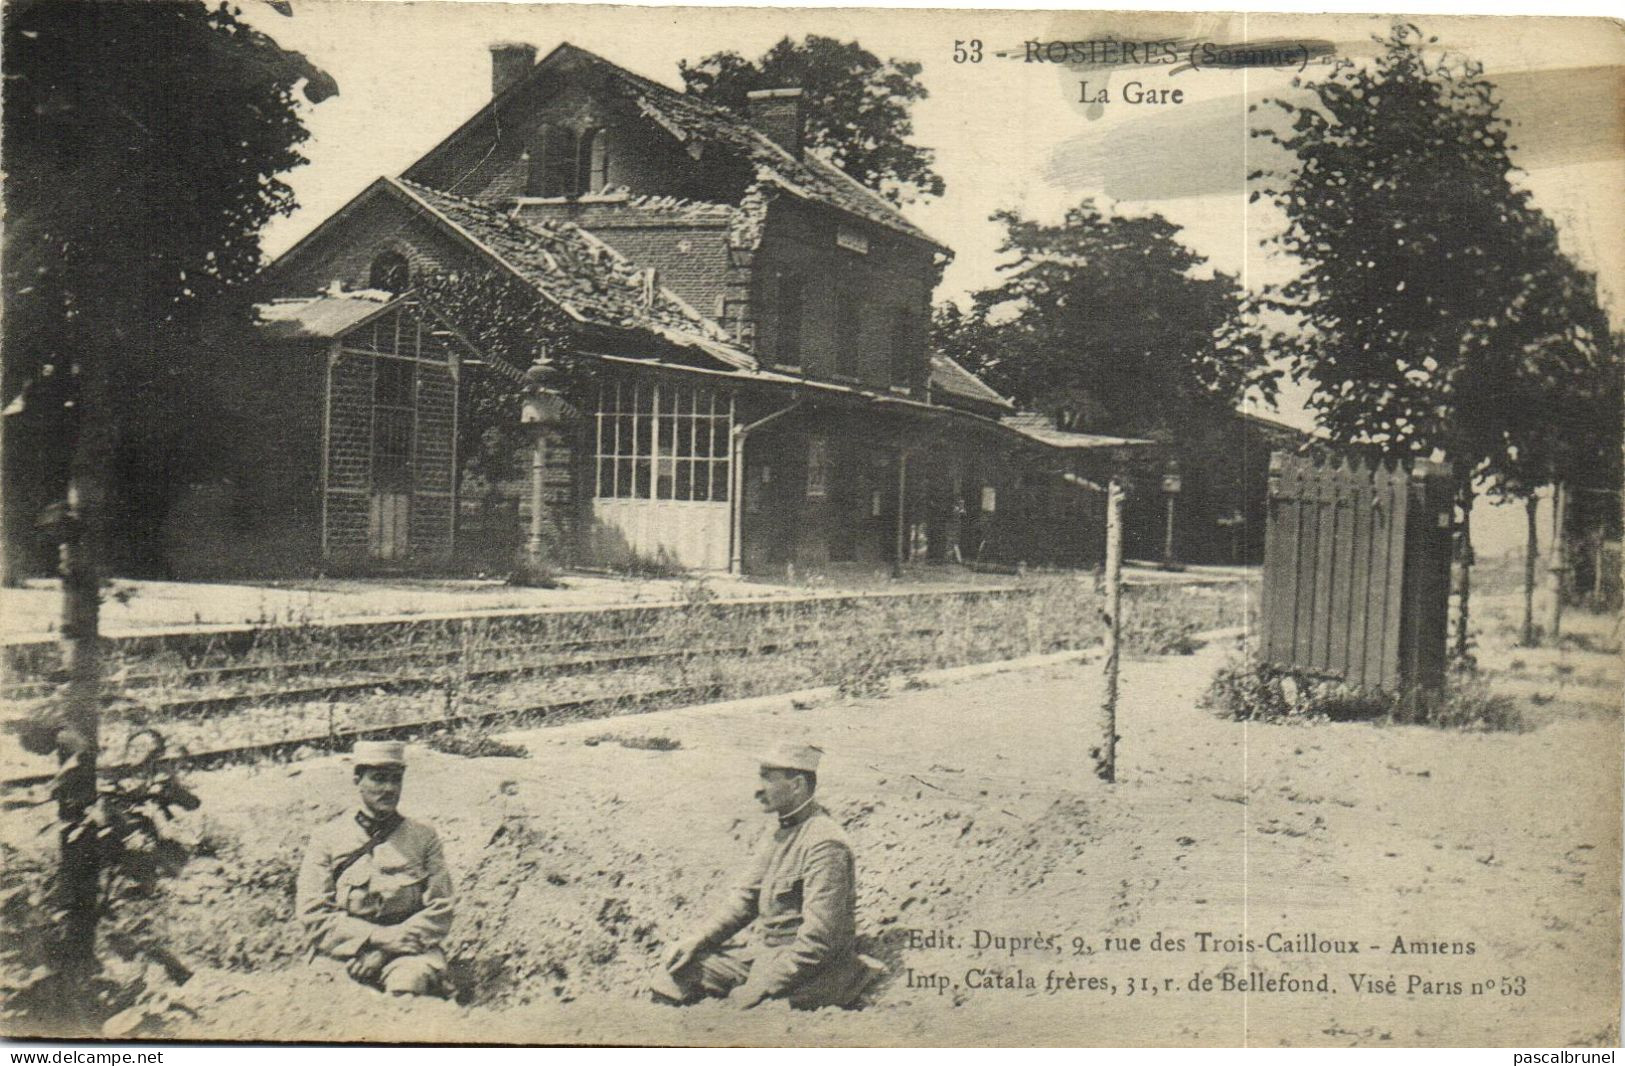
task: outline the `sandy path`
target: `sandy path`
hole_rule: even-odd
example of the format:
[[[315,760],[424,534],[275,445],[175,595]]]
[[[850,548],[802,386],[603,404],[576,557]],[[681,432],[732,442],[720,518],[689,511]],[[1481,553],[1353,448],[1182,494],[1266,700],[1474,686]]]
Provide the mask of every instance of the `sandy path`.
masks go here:
[[[262,973],[203,972],[183,991],[202,1016],[180,1036],[686,1043],[1567,1044],[1606,1041],[1618,1012],[1620,753],[1618,718],[1565,719],[1528,734],[1477,735],[1363,725],[1267,726],[1218,722],[1194,703],[1226,651],[1212,647],[1188,658],[1126,663],[1119,784],[1108,788],[1086,774],[1099,666],[1083,664],[1012,673],[879,699],[797,708],[777,699],[509,734],[531,758],[472,760],[418,750],[405,807],[439,826],[464,895],[453,939],[487,998],[481,1006],[394,1001],[288,968],[286,867],[305,829],[348,797],[347,769],[336,759],[220,771],[199,777],[218,860],[196,860],[175,888],[171,920],[183,952]],[[761,824],[751,802],[754,746],[803,737],[827,747],[823,794],[855,844],[860,872],[860,930],[892,971],[865,1012],[736,1012],[721,1003],[671,1011],[640,997],[641,978],[660,947],[734,868]],[[1190,980],[1243,972],[1329,978],[1333,993],[1189,991]],[[1357,944],[1360,955],[1271,953],[1262,943],[1271,932]],[[1392,956],[1394,938],[1472,943],[1473,955]],[[1056,936],[1058,949],[976,950],[975,929],[1010,937]],[[670,753],[584,742],[604,733],[680,740]],[[971,969],[1035,978],[1037,990],[969,988]],[[1049,971],[1098,978],[1113,990],[1043,991]],[[1260,942],[1256,952],[1198,951],[1198,932]],[[1356,994],[1348,973],[1396,976],[1398,994]],[[954,949],[909,948],[909,930],[950,932]],[[1461,981],[1462,994],[1406,994],[1412,973],[1441,989]],[[1104,936],[1140,937],[1139,951],[1106,952]],[[910,972],[946,977],[948,987],[910,987]],[[1500,977],[1523,977],[1523,996],[1501,995]],[[1151,951],[1157,932],[1184,950]],[[1094,954],[1073,956],[1074,935]]]

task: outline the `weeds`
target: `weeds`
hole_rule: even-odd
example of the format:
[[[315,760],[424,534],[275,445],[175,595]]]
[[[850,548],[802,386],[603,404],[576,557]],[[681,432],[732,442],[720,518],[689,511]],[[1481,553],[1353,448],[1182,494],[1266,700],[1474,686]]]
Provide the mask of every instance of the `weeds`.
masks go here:
[[[622,747],[635,750],[668,751],[681,749],[681,741],[660,735],[648,736],[631,736],[615,733],[603,733],[587,738],[583,743],[588,746],[595,746],[608,743],[618,744]]]
[[[1355,686],[1336,680],[1313,678],[1253,659],[1245,658],[1228,662],[1216,674],[1200,705],[1227,719],[1239,721],[1305,722],[1324,721],[1378,721],[1390,724],[1414,724],[1461,731],[1521,731],[1527,727],[1512,698],[1490,693],[1484,681],[1467,671],[1455,671],[1441,690],[1400,693]]]
[[[732,698],[832,685],[848,696],[874,696],[887,690],[891,680],[938,668],[1088,647],[1101,640],[1100,597],[1085,574],[1031,576],[1009,589],[954,592],[860,594],[722,605],[704,577],[682,583],[678,608],[633,605],[574,611],[339,625],[266,626],[183,642],[123,641],[110,645],[107,659],[123,697],[103,711],[108,731],[160,722],[176,747],[199,753],[254,744],[281,743],[348,732],[422,726],[426,731],[455,732],[454,725],[553,704],[663,690],[678,698]],[[1194,647],[1193,633],[1239,622],[1240,605],[1232,591],[1160,586],[1125,589],[1124,629],[1129,649],[1152,654],[1185,653]],[[179,717],[162,708],[168,701],[261,695],[267,699],[252,715],[208,712]],[[287,689],[327,685],[363,688],[293,700],[274,698]],[[476,741],[443,740],[459,753],[484,750]]]
[[[531,754],[525,746],[500,740],[488,730],[466,727],[444,732],[430,734],[423,739],[423,743],[432,750],[446,754],[471,758],[528,758]]]
[[[99,972],[83,982],[60,963],[71,949],[66,941],[69,913],[54,895],[57,878],[44,865],[22,866],[6,848],[8,873],[0,897],[0,1017],[23,1031],[41,1033],[93,1026],[116,1038],[151,1032],[173,1005],[168,989],[192,976],[155,931],[146,905],[159,891],[160,883],[177,875],[192,853],[174,829],[175,811],[197,811],[201,801],[163,767],[164,737],[144,729],[131,740],[141,740],[141,759],[116,777],[98,784],[96,804],[72,822],[54,822],[66,841],[88,833],[95,836],[99,882],[95,903]],[[41,806],[54,802],[49,795],[41,800],[13,800],[8,807]]]
[[[536,588],[548,590],[559,589],[567,587],[555,570],[544,562],[527,558],[519,563],[507,577],[506,584],[517,587]]]

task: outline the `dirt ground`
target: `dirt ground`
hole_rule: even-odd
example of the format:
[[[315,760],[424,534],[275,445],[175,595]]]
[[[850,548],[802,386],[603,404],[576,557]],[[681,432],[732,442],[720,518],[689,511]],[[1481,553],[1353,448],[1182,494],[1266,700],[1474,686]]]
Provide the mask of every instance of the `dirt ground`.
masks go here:
[[[1567,672],[1526,661],[1533,688],[1518,696],[1536,729],[1489,735],[1365,724],[1265,725],[1218,721],[1196,701],[1234,644],[1124,665],[1117,785],[1091,778],[1087,753],[1098,737],[1099,663],[1095,659],[950,681],[865,701],[773,698],[506,734],[529,757],[468,759],[414,747],[403,808],[439,828],[461,892],[450,948],[464,1002],[396,1001],[301,964],[290,919],[292,869],[307,830],[352,799],[347,766],[335,756],[194,775],[204,806],[187,828],[204,851],[169,888],[159,913],[177,953],[202,968],[175,996],[168,1033],[190,1039],[727,1044],[1577,1045],[1618,1042],[1621,752],[1616,651],[1554,650]],[[796,1013],[775,1004],[744,1013],[718,1001],[679,1010],[650,1003],[642,985],[659,952],[730,878],[764,821],[753,805],[753,749],[803,737],[828,749],[820,792],[855,846],[863,947],[890,967],[863,1010]],[[1246,978],[1326,981],[1328,991],[1239,990]],[[669,752],[622,746],[620,738],[676,741]]]

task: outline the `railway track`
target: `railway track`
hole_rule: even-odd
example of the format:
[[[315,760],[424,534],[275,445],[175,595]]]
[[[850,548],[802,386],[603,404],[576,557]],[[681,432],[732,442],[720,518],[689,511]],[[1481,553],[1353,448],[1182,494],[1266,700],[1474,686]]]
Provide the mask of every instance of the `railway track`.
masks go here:
[[[150,770],[204,769],[252,759],[284,757],[302,750],[341,750],[357,739],[408,739],[429,734],[493,726],[556,725],[588,718],[605,718],[709,701],[793,690],[803,685],[735,684],[714,681],[691,684],[645,683],[634,687],[584,693],[489,709],[468,708],[453,714],[423,714],[403,720],[366,722],[358,725],[338,725],[329,702],[325,729],[287,733],[271,738],[221,744],[184,745],[181,751],[142,764],[107,762],[100,769],[105,777]],[[915,655],[875,662],[877,675],[903,674],[935,663],[931,656]],[[0,779],[0,789],[30,788],[49,783],[54,774],[44,772]],[[177,724],[179,719],[164,721],[144,717],[140,723],[130,723],[133,734]],[[823,642],[807,641],[802,645],[809,648]]]
[[[391,646],[358,648],[337,641],[333,657],[297,640],[237,646],[252,661],[190,661],[172,654],[122,658],[104,714],[103,744],[116,752],[120,736],[155,730],[164,735],[169,753],[161,765],[179,769],[346,745],[357,737],[404,737],[506,724],[542,724],[834,684],[858,692],[888,675],[1088,646],[1099,638],[1087,585],[1061,586],[1062,598],[1045,604],[1023,595],[910,594],[905,597],[827,598],[616,611],[583,616],[608,620],[598,631],[562,631],[555,617],[537,633],[532,619],[506,619],[487,627],[478,620],[434,621],[393,631]],[[4,692],[14,704],[38,703],[52,679],[38,676],[15,680]],[[43,784],[50,774],[25,772],[0,782],[6,788]],[[131,772],[132,767],[108,758],[105,773]]]

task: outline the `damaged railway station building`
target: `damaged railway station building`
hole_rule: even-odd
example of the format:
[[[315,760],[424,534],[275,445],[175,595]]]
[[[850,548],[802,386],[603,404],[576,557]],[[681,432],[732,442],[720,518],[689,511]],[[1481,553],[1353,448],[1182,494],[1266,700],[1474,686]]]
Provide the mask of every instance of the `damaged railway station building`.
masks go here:
[[[776,575],[846,563],[875,566],[946,560],[993,565],[1092,565],[1102,553],[1104,502],[1097,488],[1147,443],[1061,431],[1021,413],[965,369],[929,350],[930,296],[951,253],[879,197],[803,147],[800,90],[754,92],[748,119],[672,90],[565,43],[540,59],[530,45],[492,46],[493,97],[477,114],[398,177],[381,177],[265,270],[252,336],[214,355],[246,449],[222,448],[219,479],[176,516],[172,567],[180,577],[227,571],[424,573],[508,568],[529,549],[554,566],[622,566],[641,560],[697,570]],[[560,323],[556,342],[525,360],[491,354],[460,316],[427,295],[445,277],[500,278]],[[518,449],[509,468],[475,477],[466,470],[470,426],[491,417],[489,396],[509,397],[497,418],[530,418],[536,444]]]

